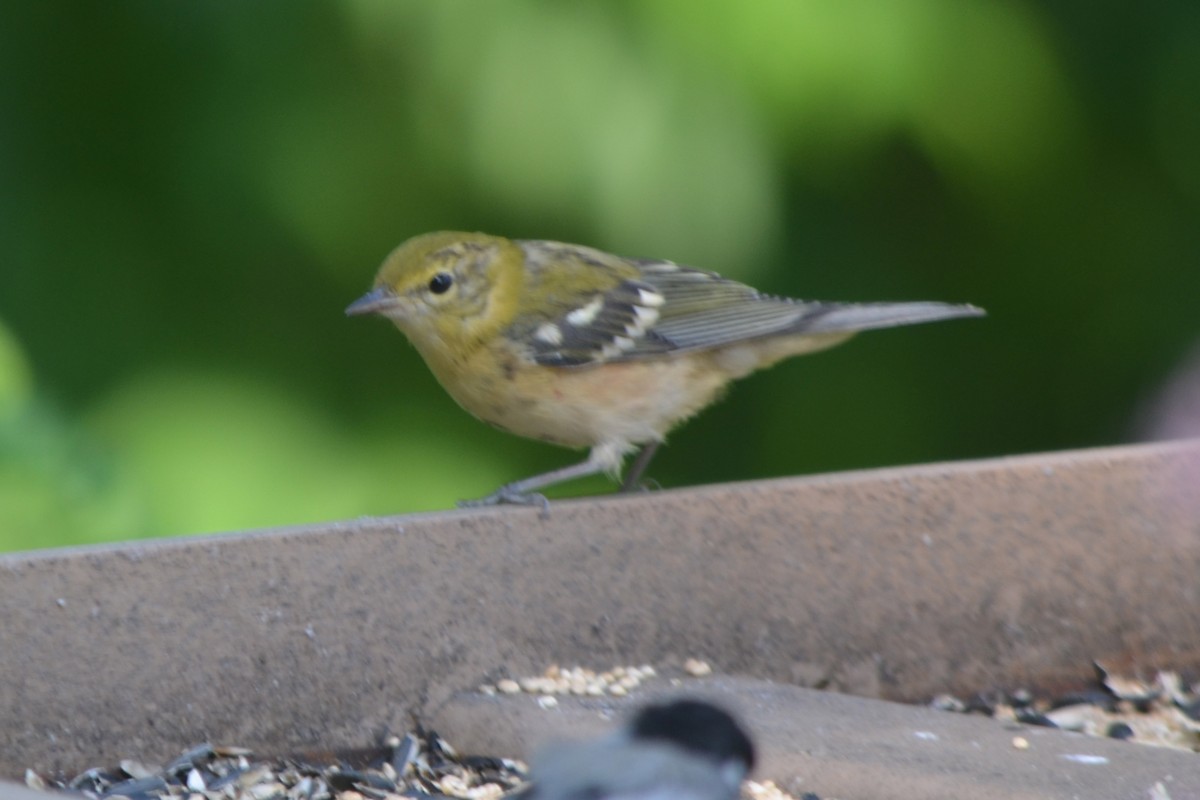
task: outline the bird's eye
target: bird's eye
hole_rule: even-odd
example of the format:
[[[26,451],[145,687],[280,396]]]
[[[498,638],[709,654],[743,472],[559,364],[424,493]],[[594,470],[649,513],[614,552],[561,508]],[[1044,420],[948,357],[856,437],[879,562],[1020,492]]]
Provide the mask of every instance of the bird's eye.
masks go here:
[[[443,272],[439,272],[430,279],[428,286],[429,290],[435,294],[441,294],[447,291],[451,287],[453,280],[451,275]]]

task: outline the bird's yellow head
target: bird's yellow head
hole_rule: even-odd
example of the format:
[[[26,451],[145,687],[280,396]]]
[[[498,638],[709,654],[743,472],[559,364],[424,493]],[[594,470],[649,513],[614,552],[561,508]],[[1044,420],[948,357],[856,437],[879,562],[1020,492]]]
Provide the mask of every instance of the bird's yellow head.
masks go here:
[[[479,233],[434,232],[409,239],[390,253],[377,273],[373,289],[348,307],[346,313],[352,315],[379,313],[391,319],[427,359],[458,361],[469,355],[480,342],[493,335],[512,319],[523,278],[522,257],[519,246],[507,239]]]

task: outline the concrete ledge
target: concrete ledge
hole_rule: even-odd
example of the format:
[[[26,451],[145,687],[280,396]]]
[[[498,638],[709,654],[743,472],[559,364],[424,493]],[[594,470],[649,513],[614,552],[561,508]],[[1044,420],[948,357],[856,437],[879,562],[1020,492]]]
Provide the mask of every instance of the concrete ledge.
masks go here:
[[[0,556],[0,776],[19,779],[25,769],[73,771],[128,755],[161,760],[200,740],[211,739],[272,752],[366,744],[385,729],[398,730],[460,690],[507,672],[529,675],[551,662],[597,666],[702,656],[724,671],[783,681],[821,682],[850,693],[904,700],[995,686],[1061,687],[1084,682],[1094,657],[1122,670],[1200,667],[1200,444],[1192,441],[790,479],[557,503],[546,520],[533,509],[510,508],[355,521],[310,527]]]
[[[47,793],[42,791],[37,791],[30,789],[23,785],[4,780],[0,780],[0,797],[4,800],[47,800]]]
[[[797,797],[808,791],[820,796],[863,800],[1035,800],[1082,797],[1091,800],[1125,800],[1151,798],[1150,789],[1159,781],[1175,800],[1200,797],[1200,757],[1192,753],[1085,736],[1051,729],[1000,723],[995,720],[744,679],[722,678],[689,682],[681,689],[643,693],[622,700],[563,698],[555,709],[541,709],[532,695],[486,697],[468,692],[453,698],[431,716],[432,726],[466,752],[505,753],[524,758],[549,741],[584,739],[611,731],[633,708],[659,696],[704,696],[738,713],[750,729],[759,751],[758,780],[771,779]],[[1014,748],[1013,739],[1019,736],[1027,741],[1028,749]]]

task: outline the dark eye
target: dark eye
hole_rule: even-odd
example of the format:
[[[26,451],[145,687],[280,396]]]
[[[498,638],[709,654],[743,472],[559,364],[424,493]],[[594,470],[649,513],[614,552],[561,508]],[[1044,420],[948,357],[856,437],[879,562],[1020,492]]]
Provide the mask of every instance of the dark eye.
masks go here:
[[[453,280],[451,275],[443,272],[439,272],[432,277],[428,285],[429,290],[435,294],[441,294],[447,291],[451,287]]]

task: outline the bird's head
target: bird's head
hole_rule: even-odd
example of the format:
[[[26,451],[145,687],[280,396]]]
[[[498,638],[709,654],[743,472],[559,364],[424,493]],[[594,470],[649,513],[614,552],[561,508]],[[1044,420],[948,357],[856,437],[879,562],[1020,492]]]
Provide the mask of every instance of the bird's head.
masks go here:
[[[421,351],[444,350],[459,356],[470,351],[472,344],[492,334],[510,319],[522,277],[520,249],[509,240],[480,233],[436,232],[411,238],[390,253],[378,271],[372,290],[346,308],[347,315],[380,314],[392,320]]]

